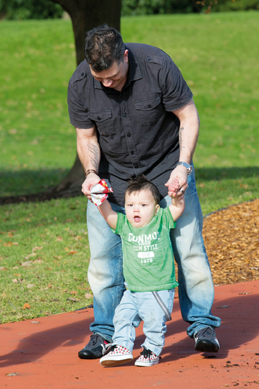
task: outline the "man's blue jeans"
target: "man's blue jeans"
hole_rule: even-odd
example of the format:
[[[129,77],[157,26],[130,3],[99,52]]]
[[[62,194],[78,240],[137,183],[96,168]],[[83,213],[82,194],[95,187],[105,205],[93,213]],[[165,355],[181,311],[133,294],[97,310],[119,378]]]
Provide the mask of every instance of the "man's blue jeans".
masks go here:
[[[178,265],[179,299],[183,319],[190,324],[187,330],[188,335],[192,337],[202,328],[208,326],[219,327],[221,322],[219,318],[212,315],[211,310],[214,298],[214,288],[209,264],[202,236],[203,217],[196,189],[194,170],[188,178],[188,187],[185,193],[185,210],[176,223],[176,228],[171,231],[171,238],[175,259]],[[87,209],[87,219],[88,233],[91,255],[88,271],[88,279],[94,295],[94,321],[90,326],[90,330],[103,336],[106,340],[111,341],[114,332],[113,319],[115,310],[121,299],[125,289],[122,268],[122,253],[120,237],[112,232],[94,204],[89,201]],[[168,196],[161,201],[160,206],[164,208],[170,204],[172,198]],[[111,204],[114,211],[125,213],[124,208],[117,205]]]

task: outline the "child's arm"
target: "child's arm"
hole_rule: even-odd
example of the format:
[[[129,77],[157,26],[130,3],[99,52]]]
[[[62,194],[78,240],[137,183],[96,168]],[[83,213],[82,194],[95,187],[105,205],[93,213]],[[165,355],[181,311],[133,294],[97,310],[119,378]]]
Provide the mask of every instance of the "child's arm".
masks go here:
[[[98,206],[98,209],[99,211],[106,221],[111,228],[116,229],[116,227],[118,216],[116,212],[112,210],[110,203],[109,204],[108,200],[105,200],[102,204]]]
[[[175,222],[180,216],[181,216],[184,210],[185,206],[184,194],[178,191],[179,195],[178,193],[175,197],[171,197],[171,204],[169,207],[170,210],[173,218]],[[171,184],[170,189],[173,195],[174,192],[174,194],[176,193],[176,189],[179,188],[179,183],[177,179]]]
[[[184,197],[183,198],[181,194],[180,197],[182,198],[176,197],[172,197],[171,200],[172,202],[170,206],[169,207],[170,210],[173,218],[175,222],[180,216],[181,216],[184,210],[185,206],[185,202]]]

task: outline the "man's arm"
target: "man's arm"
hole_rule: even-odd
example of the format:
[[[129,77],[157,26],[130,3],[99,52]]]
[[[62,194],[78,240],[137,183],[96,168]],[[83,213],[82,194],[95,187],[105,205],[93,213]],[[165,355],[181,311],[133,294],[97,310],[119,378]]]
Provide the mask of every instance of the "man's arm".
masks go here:
[[[85,171],[90,170],[94,171],[87,174],[86,178],[82,185],[82,192],[87,196],[90,201],[91,199],[91,194],[90,192],[92,187],[100,181],[100,177],[98,176],[98,172],[101,152],[100,151],[100,147],[98,142],[96,129],[97,128],[93,127],[88,129],[82,129],[76,128],[77,134],[77,149],[78,155]]]
[[[172,112],[180,119],[179,137],[179,141],[180,151],[179,161],[184,162],[191,164],[193,156],[196,146],[198,138],[199,132],[199,126],[200,122],[197,110],[193,100],[191,100],[188,104],[178,110]],[[184,192],[187,188],[187,170],[183,165],[178,165],[172,172],[168,181],[165,185],[168,186],[173,182],[175,178],[178,178],[179,186]],[[170,192],[167,194],[172,195]]]
[[[108,200],[105,200],[103,203],[98,206],[98,209],[99,211],[106,221],[111,228],[116,229],[117,222],[118,216],[116,212],[112,210],[110,203],[109,204]]]

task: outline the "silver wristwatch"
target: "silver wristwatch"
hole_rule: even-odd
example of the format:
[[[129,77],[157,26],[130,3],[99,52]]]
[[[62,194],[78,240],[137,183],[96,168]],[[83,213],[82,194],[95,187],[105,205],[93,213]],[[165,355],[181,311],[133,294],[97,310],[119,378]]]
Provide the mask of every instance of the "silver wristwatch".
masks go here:
[[[180,165],[184,166],[187,170],[187,175],[190,175],[192,171],[192,166],[188,164],[185,162],[178,162],[176,166]]]

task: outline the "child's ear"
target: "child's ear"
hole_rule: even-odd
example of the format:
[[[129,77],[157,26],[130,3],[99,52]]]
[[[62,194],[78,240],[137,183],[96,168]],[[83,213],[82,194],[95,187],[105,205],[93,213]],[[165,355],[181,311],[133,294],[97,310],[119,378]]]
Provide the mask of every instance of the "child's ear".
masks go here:
[[[155,208],[155,215],[156,215],[160,207],[160,206],[158,203]]]

